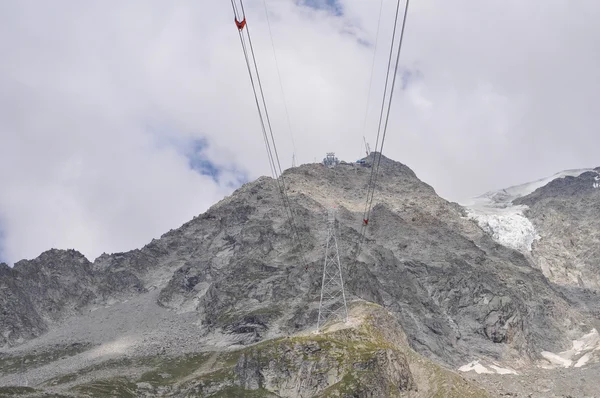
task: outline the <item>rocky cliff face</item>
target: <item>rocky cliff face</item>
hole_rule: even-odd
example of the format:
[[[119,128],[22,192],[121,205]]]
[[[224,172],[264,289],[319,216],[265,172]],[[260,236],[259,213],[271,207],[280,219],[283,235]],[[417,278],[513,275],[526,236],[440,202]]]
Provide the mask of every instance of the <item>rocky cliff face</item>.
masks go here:
[[[88,306],[106,302],[118,298],[120,293],[134,294],[144,291],[144,287],[135,274],[136,270],[128,265],[119,269],[118,265],[102,271],[95,271],[92,264],[80,253],[74,250],[48,250],[34,260],[17,262],[12,270],[5,265],[0,272],[0,301],[2,308],[0,315],[0,345],[4,346],[18,344],[42,334],[50,327],[69,317],[77,315]],[[118,264],[119,255],[116,255],[112,262]],[[135,258],[135,253],[133,252],[127,256]]]
[[[76,252],[51,250],[35,260],[18,263],[14,269],[0,267],[0,301],[3,305],[0,344],[13,347],[7,353],[25,352],[53,345],[78,343],[94,347],[85,360],[100,363],[107,355],[181,355],[185,353],[249,345],[302,333],[316,325],[326,229],[325,216],[327,208],[334,205],[338,208],[339,245],[348,297],[373,302],[385,307],[400,321],[409,345],[419,353],[449,366],[460,366],[480,357],[524,367],[542,358],[542,351],[556,352],[570,348],[571,341],[592,329],[588,317],[573,309],[566,297],[520,252],[495,242],[459,205],[443,200],[405,165],[384,158],[375,196],[375,205],[362,250],[356,253],[370,169],[343,164],[331,170],[321,165],[304,165],[283,173],[298,227],[299,241],[286,221],[275,181],[266,177],[245,185],[200,216],[136,251],[101,256],[92,263]],[[376,352],[360,365],[409,390],[414,383],[404,371],[402,356],[386,349]],[[244,388],[259,385],[274,391],[277,374],[259,360],[255,351],[248,351],[238,365],[237,380],[247,380],[226,388]],[[61,375],[44,365],[29,376],[39,383]],[[74,371],[83,366],[76,355],[65,366]],[[357,378],[360,385],[381,385],[376,381]],[[0,380],[8,383],[16,378],[10,375]]]
[[[47,331],[47,326],[33,305],[31,297],[27,294],[19,287],[16,272],[5,264],[0,264],[0,304],[0,345],[5,346],[8,344],[14,344],[37,337]]]
[[[263,179],[244,187],[202,216],[168,236],[182,239],[197,239],[193,259],[178,269],[160,293],[159,303],[178,311],[196,311],[205,326],[218,328],[235,336],[238,342],[255,342],[267,335],[269,330],[298,331],[315,323],[321,264],[325,234],[323,219],[327,205],[338,204],[341,258],[347,269],[346,285],[350,294],[390,307],[399,317],[413,344],[419,351],[455,366],[477,354],[500,358],[505,355],[536,357],[542,350],[556,350],[567,343],[565,321],[577,326],[581,321],[541,274],[520,253],[497,244],[471,221],[466,219],[461,208],[438,197],[432,188],[422,182],[404,165],[385,159],[376,197],[376,204],[363,251],[357,259],[353,251],[359,235],[364,192],[370,170],[341,166],[332,170],[313,164],[292,170],[285,175],[296,213],[309,270],[305,270],[301,259],[300,244],[294,240],[282,217],[276,190],[271,180]]]
[[[87,259],[79,253],[74,251],[61,251],[53,250],[43,254],[35,260],[18,262],[13,269],[6,269],[0,274],[3,290],[0,296],[3,304],[2,318],[0,323],[2,330],[0,337],[0,345],[19,343],[24,339],[38,336],[47,330],[48,325],[59,320],[64,316],[75,314],[82,308],[89,304],[94,295],[91,289],[92,282],[91,265]]]
[[[533,254],[538,264],[548,279],[560,284],[595,290],[600,290],[600,265],[598,259],[600,255],[600,172],[589,171],[576,176],[572,176],[556,179],[526,196],[516,199],[513,203],[526,205],[530,208],[524,213],[533,223],[540,236],[533,246]]]

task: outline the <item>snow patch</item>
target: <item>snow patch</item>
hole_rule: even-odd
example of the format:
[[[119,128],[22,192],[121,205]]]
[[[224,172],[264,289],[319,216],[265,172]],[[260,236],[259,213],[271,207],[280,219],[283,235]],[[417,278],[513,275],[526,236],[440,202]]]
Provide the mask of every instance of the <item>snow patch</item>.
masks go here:
[[[592,360],[596,351],[600,351],[600,335],[596,329],[592,329],[594,330],[578,339],[572,341],[572,348],[557,354],[546,351],[540,353],[551,364],[541,367],[548,367],[553,368],[558,366],[566,368],[573,367],[577,368],[583,366]]]
[[[464,365],[459,368],[459,371],[465,372],[474,371],[479,374],[490,374],[494,373],[493,371],[489,370],[484,366],[479,363],[479,361],[474,361],[470,363],[465,365]]]
[[[592,353],[590,352],[580,358],[574,366],[576,368],[578,368],[584,366],[592,357]]]
[[[573,363],[571,360],[564,358],[558,354],[546,351],[542,351],[541,354],[544,358],[552,364],[567,368],[571,366]]]
[[[571,176],[579,176],[585,172],[592,171],[597,172],[593,169],[578,169],[574,170],[567,170],[546,178],[497,191],[493,191],[472,199],[463,204],[467,211],[469,218],[475,220],[482,229],[492,236],[494,240],[503,245],[520,251],[524,253],[531,252],[533,242],[540,238],[530,220],[524,214],[527,206],[516,206],[512,204],[513,200],[525,196],[546,185],[556,179]],[[595,187],[600,187],[600,175],[596,179]]]
[[[487,367],[481,364],[479,360],[474,361],[462,366],[457,370],[464,372],[474,371],[479,374],[493,374],[506,375],[510,374],[519,375],[515,370],[509,368],[505,368],[492,364]],[[491,368],[491,370],[487,368]]]
[[[502,208],[480,206],[467,209],[469,217],[477,222],[479,226],[491,236],[494,240],[503,245],[523,252],[530,252],[534,241],[540,238],[534,226],[528,218],[523,214],[523,210],[527,208],[526,206],[513,206],[506,208]]]
[[[518,374],[515,370],[506,368],[502,368],[494,365],[490,365],[490,367],[496,371],[496,373],[503,375],[510,374],[518,375]]]
[[[573,349],[579,352],[584,351],[596,349],[600,349],[600,335],[596,329],[593,329],[591,332],[583,336],[577,340],[573,340]]]

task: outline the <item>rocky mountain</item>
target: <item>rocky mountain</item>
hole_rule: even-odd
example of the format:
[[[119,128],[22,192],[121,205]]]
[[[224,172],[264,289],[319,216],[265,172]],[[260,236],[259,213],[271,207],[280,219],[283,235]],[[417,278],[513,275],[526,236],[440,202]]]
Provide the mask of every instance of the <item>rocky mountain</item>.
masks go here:
[[[129,261],[124,268],[113,267],[107,272],[94,270],[93,265],[80,253],[74,250],[63,251],[54,249],[44,253],[32,261],[23,260],[16,263],[12,269],[5,264],[0,264],[1,291],[0,300],[2,311],[0,315],[0,346],[11,346],[39,336],[46,332],[51,325],[58,324],[67,317],[79,314],[90,305],[100,302],[104,303],[119,297],[120,293],[142,293],[145,289],[135,274],[135,269]],[[102,257],[95,263],[100,264]]]
[[[92,264],[76,251],[49,250],[35,260],[0,266],[0,346],[0,385],[16,386],[24,379],[37,390],[20,391],[32,394],[96,394],[107,389],[118,395],[231,396],[233,390],[265,396],[467,396],[480,387],[454,372],[484,368],[496,374],[523,373],[534,366],[561,367],[564,352],[583,341],[570,355],[571,365],[587,366],[597,360],[594,312],[581,294],[566,291],[539,266],[540,255],[559,245],[571,243],[562,236],[544,246],[533,238],[534,254],[525,246],[507,244],[472,210],[444,200],[405,165],[382,157],[373,213],[361,251],[356,251],[370,169],[345,163],[333,168],[311,163],[284,172],[288,196],[295,212],[296,236],[285,217],[275,180],[266,177],[245,185],[201,215],[136,251],[99,256]],[[355,303],[352,325],[332,325],[326,334],[313,335],[317,317],[326,228],[325,215],[330,206],[337,206],[338,242],[348,298]],[[549,186],[519,198],[520,214],[542,236],[555,236],[562,212],[578,212],[585,204],[572,204],[572,195],[582,195],[591,211],[575,217],[596,234],[598,230],[586,215],[599,205],[596,189]],[[586,280],[597,280],[600,273],[590,265]],[[572,177],[587,183],[596,178],[591,175]],[[386,321],[372,323],[372,314],[380,314]],[[450,385],[455,391],[442,393]]]
[[[600,223],[597,216],[600,203],[600,167],[595,169],[568,170],[535,182],[485,194],[468,204],[473,218],[499,242],[519,250],[526,255],[531,255],[535,263],[549,280],[559,285],[574,286],[596,290],[600,289],[598,264]]]
[[[530,208],[524,213],[532,222],[541,237],[534,243],[533,252],[536,262],[548,278],[556,283],[595,290],[600,290],[600,167],[593,171],[586,171],[577,176],[568,176],[556,179],[528,195],[515,199],[512,203],[526,205]]]
[[[469,204],[470,215],[499,242],[520,250],[545,276],[552,283],[568,297],[570,301],[588,315],[596,329],[600,329],[597,319],[600,318],[600,303],[598,299],[598,290],[600,290],[600,263],[598,259],[600,254],[600,221],[597,216],[600,209],[600,167],[595,169],[568,170],[538,181],[482,195]]]

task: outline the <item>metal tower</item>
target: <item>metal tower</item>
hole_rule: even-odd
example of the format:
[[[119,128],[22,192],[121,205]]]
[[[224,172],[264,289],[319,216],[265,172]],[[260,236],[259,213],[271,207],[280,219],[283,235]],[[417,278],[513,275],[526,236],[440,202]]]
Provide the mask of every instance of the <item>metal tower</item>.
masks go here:
[[[333,317],[340,317],[345,323],[348,317],[348,313],[344,289],[341,265],[340,261],[336,235],[336,226],[335,209],[331,208],[328,212],[327,223],[328,229],[322,281],[321,295],[318,318],[317,333],[326,321]]]

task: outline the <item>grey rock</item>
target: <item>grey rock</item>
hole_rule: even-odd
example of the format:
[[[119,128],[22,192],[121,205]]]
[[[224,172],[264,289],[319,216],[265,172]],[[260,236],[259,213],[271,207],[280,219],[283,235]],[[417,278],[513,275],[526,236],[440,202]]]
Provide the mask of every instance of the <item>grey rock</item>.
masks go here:
[[[236,382],[237,385],[247,390],[257,390],[265,384],[261,372],[260,363],[258,359],[251,355],[242,354],[235,368]]]
[[[597,260],[600,254],[600,189],[595,187],[600,177],[599,173],[588,171],[576,177],[570,176],[556,179],[526,196],[514,200],[514,204],[523,204],[530,207],[524,214],[532,221],[541,238],[534,243],[532,253],[535,261],[550,281],[558,284],[596,290],[600,290],[600,266]]]
[[[294,210],[297,236],[284,215],[276,182],[268,177],[246,184],[201,215],[149,243],[142,249],[102,256],[91,263],[77,252],[52,250],[31,261],[20,262],[11,270],[0,268],[2,327],[7,330],[0,345],[16,346],[30,340],[44,342],[44,333],[61,336],[61,325],[79,320],[83,332],[89,321],[89,337],[99,319],[115,326],[108,337],[95,337],[106,344],[131,331],[124,317],[136,318],[139,311],[146,320],[134,332],[149,336],[135,347],[142,352],[187,350],[198,342],[220,346],[246,345],[315,328],[326,232],[324,219],[328,205],[337,204],[340,252],[348,298],[377,302],[397,316],[410,344],[417,352],[454,368],[478,358],[529,363],[538,359],[541,351],[557,352],[570,348],[573,335],[590,331],[589,312],[573,309],[572,300],[521,253],[498,244],[467,216],[463,208],[438,197],[433,188],[419,180],[407,166],[382,156],[372,214],[361,251],[357,252],[365,198],[371,169],[341,166],[331,169],[318,165],[304,165],[284,172],[288,195]],[[238,386],[255,389],[282,375],[248,353],[236,368]],[[384,350],[358,367],[377,368],[401,388],[410,388],[410,378],[403,373],[403,360]],[[553,198],[559,192],[584,198],[598,193],[568,181],[568,186],[552,187]],[[330,364],[314,361],[300,366],[300,375],[331,368]],[[533,213],[538,203],[551,200],[539,193],[527,199]],[[160,316],[164,321],[159,326],[148,319]],[[380,161],[375,153],[367,161]],[[320,386],[319,377],[310,380]]]

